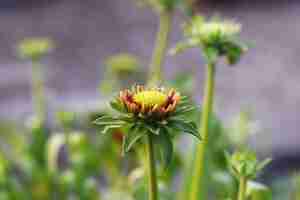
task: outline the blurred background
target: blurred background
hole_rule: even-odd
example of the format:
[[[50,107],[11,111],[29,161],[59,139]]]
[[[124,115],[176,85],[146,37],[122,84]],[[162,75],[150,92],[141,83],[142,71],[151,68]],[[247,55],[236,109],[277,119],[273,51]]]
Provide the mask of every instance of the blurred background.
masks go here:
[[[106,58],[113,54],[128,52],[138,56],[145,67],[150,60],[157,27],[157,19],[150,10],[138,8],[129,0],[0,0],[0,7],[0,109],[0,120],[22,120],[32,112],[30,77],[31,72],[30,63],[22,62],[16,55],[16,45],[26,37],[50,37],[56,44],[55,50],[44,60],[45,80],[49,110],[64,109],[81,112],[91,110],[96,106],[103,96],[99,90],[99,85],[104,77],[104,62]],[[285,167],[295,168],[299,167],[300,137],[298,133],[300,129],[300,71],[299,67],[300,39],[300,2],[296,0],[292,1],[276,0],[253,1],[243,0],[220,0],[206,1],[202,0],[198,6],[202,14],[209,16],[217,15],[229,17],[243,24],[243,30],[242,37],[253,44],[249,52],[236,67],[229,68],[221,64],[217,70],[217,84],[216,111],[225,122],[242,109],[251,109],[260,127],[260,133],[250,139],[250,143],[262,154],[271,155],[276,158],[273,167],[279,171]],[[191,50],[175,57],[169,56],[166,60],[166,75],[168,79],[172,79],[175,73],[191,70],[197,66],[197,83],[203,83],[203,61],[198,50]],[[179,12],[174,19],[174,26],[171,35],[171,47],[182,38],[181,30],[179,25],[183,23],[183,16]],[[196,89],[202,94],[203,84],[197,84]],[[199,100],[200,96],[194,98]]]
[[[0,75],[0,117],[4,119],[16,119],[24,116],[32,111],[30,89],[30,68],[16,58],[15,47],[18,42],[27,37],[45,36],[54,40],[57,45],[56,50],[43,62],[47,62],[46,75],[47,92],[51,102],[50,107],[68,107],[72,109],[85,109],[98,101],[101,96],[97,88],[102,78],[103,62],[108,55],[124,52],[130,52],[140,57],[145,64],[149,61],[155,36],[157,21],[152,12],[146,9],[140,9],[134,6],[130,0],[27,0],[1,0],[0,5]],[[300,43],[299,38],[300,2],[279,0],[275,1],[219,0],[199,2],[199,6],[206,15],[217,15],[230,17],[243,24],[243,37],[254,44],[250,51],[238,66],[231,68],[220,66],[218,70],[217,97],[217,112],[225,119],[245,107],[249,107],[254,110],[256,114],[255,119],[259,120],[265,130],[259,136],[252,139],[254,144],[263,151],[272,152],[300,151],[299,145],[300,113],[300,80],[299,59]],[[166,65],[167,74],[171,79],[174,72],[199,66],[198,78],[202,81],[203,62],[196,49],[176,57],[168,57]],[[181,38],[181,30],[175,25],[172,34],[172,44]],[[179,13],[173,24],[182,24],[182,18]],[[203,85],[198,85],[200,91]]]

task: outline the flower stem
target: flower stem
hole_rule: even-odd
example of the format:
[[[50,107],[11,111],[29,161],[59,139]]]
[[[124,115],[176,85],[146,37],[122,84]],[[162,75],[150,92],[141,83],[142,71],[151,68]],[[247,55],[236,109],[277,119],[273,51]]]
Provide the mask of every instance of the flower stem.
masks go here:
[[[157,33],[155,45],[150,65],[150,71],[148,79],[148,85],[154,85],[158,83],[162,80],[162,63],[163,65],[169,38],[172,21],[172,11],[165,11],[160,13],[159,21],[160,19],[160,21],[158,33]]]
[[[148,173],[148,190],[149,196],[148,200],[158,200],[158,191],[156,173],[155,161],[154,146],[153,139],[151,135],[152,134],[149,134],[147,139],[146,148]]]
[[[44,89],[43,76],[42,72],[41,67],[37,61],[32,61],[32,95],[34,107],[37,117],[43,121],[44,119],[45,121],[45,100]]]
[[[213,111],[214,88],[215,70],[215,64],[213,63],[209,63],[207,67],[207,71],[205,87],[205,92],[203,104],[203,108],[202,112],[200,132],[202,135],[202,141],[198,144],[195,162],[194,174],[193,176],[189,200],[203,200],[205,199],[204,195],[204,191],[200,193],[200,188],[202,188],[204,184],[203,184],[205,176],[205,163],[206,147],[208,142],[209,130],[209,123],[212,111]]]
[[[244,177],[240,177],[239,184],[238,200],[246,200],[246,196],[247,184],[247,179]]]

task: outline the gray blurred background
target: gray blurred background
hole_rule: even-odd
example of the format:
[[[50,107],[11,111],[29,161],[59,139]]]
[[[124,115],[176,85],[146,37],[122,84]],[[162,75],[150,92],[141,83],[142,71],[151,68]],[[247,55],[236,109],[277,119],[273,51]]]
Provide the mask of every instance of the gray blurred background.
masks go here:
[[[57,44],[56,51],[45,60],[46,67],[46,85],[52,107],[73,106],[80,109],[86,109],[90,105],[98,101],[101,96],[97,89],[102,76],[103,60],[108,56],[116,53],[129,52],[138,55],[146,65],[150,58],[157,27],[157,19],[151,11],[138,8],[129,0],[6,0],[0,0],[0,119],[16,119],[31,112],[30,83],[30,67],[25,63],[17,59],[15,53],[16,43],[26,37],[45,36],[52,38]],[[199,5],[205,15],[215,15],[225,16],[235,19],[243,24],[243,38],[255,44],[239,65],[235,67],[219,66],[217,76],[217,87],[216,110],[225,121],[242,109],[249,107],[254,110],[256,119],[260,122],[262,129],[259,135],[253,138],[253,144],[263,152],[286,152],[293,151],[300,152],[300,137],[297,132],[300,128],[300,52],[300,1],[268,1],[214,0],[209,3],[203,2]],[[203,62],[197,50],[191,50],[179,56],[167,58],[166,68],[169,79],[177,71],[188,69],[198,66],[198,90],[202,92],[203,70]],[[181,39],[180,25],[183,21],[179,12],[174,21],[174,26],[171,40],[172,44]]]

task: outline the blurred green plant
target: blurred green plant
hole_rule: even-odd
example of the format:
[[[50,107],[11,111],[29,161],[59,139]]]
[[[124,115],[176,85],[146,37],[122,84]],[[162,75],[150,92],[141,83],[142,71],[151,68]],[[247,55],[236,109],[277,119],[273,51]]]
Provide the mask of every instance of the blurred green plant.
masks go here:
[[[111,129],[115,129],[124,127],[128,127],[128,131],[123,140],[123,152],[128,152],[133,146],[136,143],[143,138],[147,138],[145,145],[145,152],[147,156],[146,160],[148,173],[148,194],[150,200],[158,200],[157,175],[155,163],[156,161],[155,151],[158,147],[161,152],[163,164],[167,167],[172,160],[173,148],[171,137],[172,132],[179,130],[193,135],[199,138],[196,126],[193,122],[185,120],[185,114],[193,109],[186,100],[181,97],[179,93],[174,90],[166,91],[160,88],[146,89],[140,86],[136,86],[129,90],[121,91],[119,97],[110,103],[111,107],[119,113],[119,116],[115,117],[105,116],[98,118],[94,123],[103,127],[103,133],[105,133]]]
[[[205,93],[203,99],[203,106],[200,131],[203,136],[203,141],[198,145],[197,156],[195,161],[194,178],[192,179],[191,190],[189,198],[191,200],[206,199],[204,189],[205,163],[207,147],[209,136],[209,123],[213,111],[215,75],[217,61],[221,57],[225,56],[230,64],[236,64],[240,57],[244,51],[244,46],[237,42],[237,38],[240,33],[240,25],[232,22],[214,20],[206,22],[202,16],[195,16],[185,25],[183,33],[186,38],[184,42],[179,42],[175,48],[171,50],[171,54],[175,54],[192,47],[200,48],[207,63],[207,70],[205,86]]]
[[[18,56],[23,59],[27,60],[31,62],[32,70],[31,79],[32,77],[32,94],[33,102],[36,114],[37,114],[39,119],[45,120],[46,116],[46,103],[44,87],[44,83],[43,70],[41,64],[41,59],[49,53],[54,49],[54,42],[47,38],[27,38],[22,41],[18,44],[17,51]]]
[[[252,184],[250,189],[248,189],[248,185],[249,181],[255,179],[260,171],[267,165],[271,162],[271,159],[266,159],[260,162],[258,161],[255,153],[251,151],[247,150],[242,150],[244,151],[236,152],[230,156],[227,152],[226,156],[229,168],[230,171],[239,182],[239,185],[238,200],[246,200],[247,198],[247,190],[249,190],[249,196],[250,196],[254,199],[259,199],[263,195],[268,195],[268,197],[262,199],[270,198],[269,194],[265,194],[267,190],[260,187],[256,184]]]

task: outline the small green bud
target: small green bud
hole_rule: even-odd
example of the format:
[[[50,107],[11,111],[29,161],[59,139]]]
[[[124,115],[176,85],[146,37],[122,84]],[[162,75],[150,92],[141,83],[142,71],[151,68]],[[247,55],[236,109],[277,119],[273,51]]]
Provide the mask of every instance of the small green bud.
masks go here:
[[[255,153],[250,151],[240,151],[242,152],[237,152],[232,155],[231,156],[227,154],[226,156],[228,164],[229,164],[229,168],[233,175],[237,178],[244,177],[248,179],[252,179],[256,177],[261,170],[268,164],[271,162],[271,159],[265,159],[264,161],[260,162],[258,161]]]
[[[141,65],[138,59],[134,56],[129,54],[123,53],[109,57],[105,62],[105,65],[107,69],[108,69],[113,73],[120,76],[127,75],[135,72],[139,69]]]
[[[219,57],[225,57],[230,65],[236,64],[239,60],[241,56],[246,50],[246,45],[240,43],[238,38],[240,34],[241,30],[241,25],[232,21],[226,20],[222,21],[214,19],[210,21],[205,21],[202,16],[194,16],[189,23],[184,26],[184,33],[186,40],[177,44],[177,46],[172,50],[172,54],[179,52],[192,47],[202,48],[206,61],[216,63]]]
[[[47,38],[27,38],[29,39],[25,39],[19,43],[17,50],[18,53],[21,58],[29,59],[34,60],[40,59],[43,55],[44,56],[50,52],[54,47],[54,42]]]

